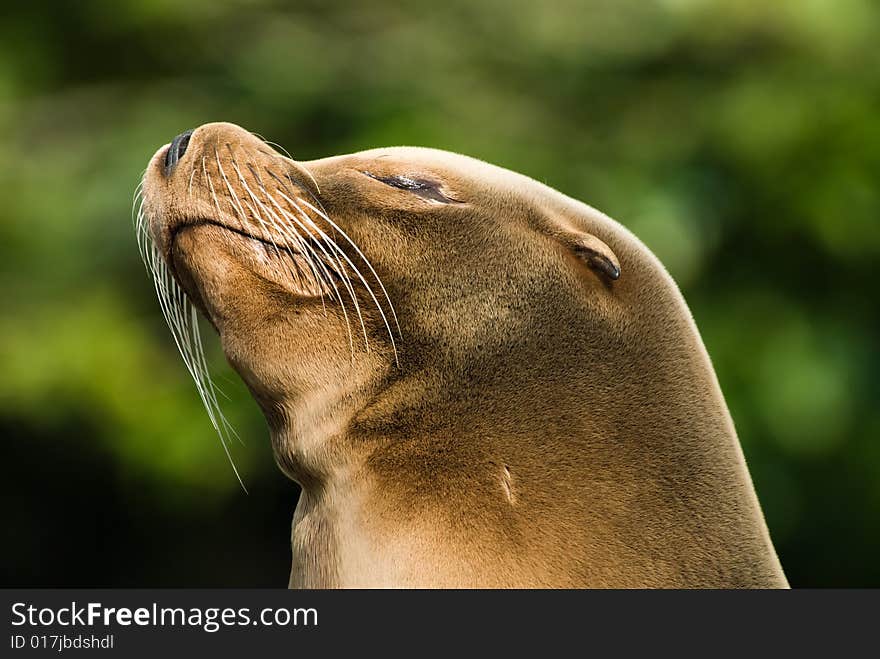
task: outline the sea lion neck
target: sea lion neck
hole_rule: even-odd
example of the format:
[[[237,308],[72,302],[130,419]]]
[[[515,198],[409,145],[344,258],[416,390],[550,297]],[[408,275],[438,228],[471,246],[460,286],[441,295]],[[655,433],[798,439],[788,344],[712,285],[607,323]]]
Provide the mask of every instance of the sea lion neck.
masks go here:
[[[274,455],[281,470],[305,489],[318,493],[340,473],[355,470],[366,461],[367,447],[352,440],[352,425],[358,415],[381,390],[387,372],[392,367],[376,359],[370,369],[360,362],[360,369],[354,364],[344,377],[278,399],[255,393],[255,397],[263,411],[269,427]]]

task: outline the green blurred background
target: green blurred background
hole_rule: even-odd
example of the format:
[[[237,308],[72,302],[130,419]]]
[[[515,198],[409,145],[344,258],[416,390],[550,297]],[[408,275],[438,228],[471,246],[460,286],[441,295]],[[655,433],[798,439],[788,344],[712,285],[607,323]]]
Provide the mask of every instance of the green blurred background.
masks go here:
[[[549,3],[518,1],[304,2],[108,1],[5,4],[0,17],[0,454],[3,464],[2,585],[161,586],[286,585],[289,525],[298,490],[274,467],[263,418],[211,339],[212,362],[229,400],[225,409],[247,443],[232,450],[251,494],[240,490],[169,336],[136,249],[130,214],[132,194],[150,155],[179,132],[208,121],[231,120],[286,146],[297,160],[408,143],[458,151],[528,174],[603,210],[627,225],[655,251],[682,287],[717,369],[784,567],[795,586],[880,586],[880,351],[878,345],[877,263],[880,250],[880,4],[867,0],[667,1],[626,0]]]

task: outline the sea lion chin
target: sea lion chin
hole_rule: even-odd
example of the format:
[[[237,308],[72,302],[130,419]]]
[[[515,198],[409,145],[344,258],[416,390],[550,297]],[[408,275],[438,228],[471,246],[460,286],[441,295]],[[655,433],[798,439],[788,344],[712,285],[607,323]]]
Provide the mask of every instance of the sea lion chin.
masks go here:
[[[529,178],[464,156],[426,148],[384,148],[306,162],[293,161],[237,125],[213,122],[182,134],[156,152],[143,177],[137,235],[166,319],[222,440],[230,432],[217,404],[196,328],[196,309],[214,324],[227,357],[266,414],[278,465],[303,487],[293,522],[291,587],[786,587],[786,581],[768,533],[722,393],[690,313],[674,282],[651,252],[624,227],[598,211]]]

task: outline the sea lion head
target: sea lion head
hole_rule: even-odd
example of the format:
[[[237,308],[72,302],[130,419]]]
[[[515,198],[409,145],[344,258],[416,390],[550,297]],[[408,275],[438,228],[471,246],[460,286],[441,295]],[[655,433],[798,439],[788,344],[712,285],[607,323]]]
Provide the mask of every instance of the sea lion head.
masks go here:
[[[354,395],[429,369],[435,378],[502,369],[538,352],[566,344],[566,320],[577,317],[582,332],[585,318],[604,323],[621,270],[617,255],[592,229],[596,219],[580,217],[563,203],[548,203],[551,190],[529,179],[463,156],[425,148],[387,148],[305,162],[294,161],[245,129],[229,123],[209,123],[180,135],[155,153],[143,177],[141,231],[145,258],[155,275],[165,314],[209,407],[214,402],[199,346],[193,344],[194,321],[184,299],[188,298],[219,332],[225,354],[260,402],[272,426],[282,426],[298,403]]]
[[[258,400],[268,420],[277,462],[303,489],[293,533],[293,584],[381,583],[595,585],[785,585],[717,379],[684,299],[662,265],[629,231],[603,214],[530,178],[460,155],[425,148],[384,148],[305,162],[294,160],[239,126],[213,122],[182,134],[155,153],[143,177],[137,234],[168,324],[222,440],[228,433],[207,368],[196,324],[198,310],[216,327],[226,356]]]

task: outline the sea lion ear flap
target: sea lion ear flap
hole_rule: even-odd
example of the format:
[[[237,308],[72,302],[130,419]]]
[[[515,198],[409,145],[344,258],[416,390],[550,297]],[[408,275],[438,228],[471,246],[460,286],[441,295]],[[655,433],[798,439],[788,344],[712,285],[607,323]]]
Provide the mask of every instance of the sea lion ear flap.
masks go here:
[[[620,264],[617,257],[608,245],[594,236],[585,232],[567,231],[557,235],[560,240],[579,258],[591,269],[599,275],[609,281],[614,281],[618,279],[621,273]]]

